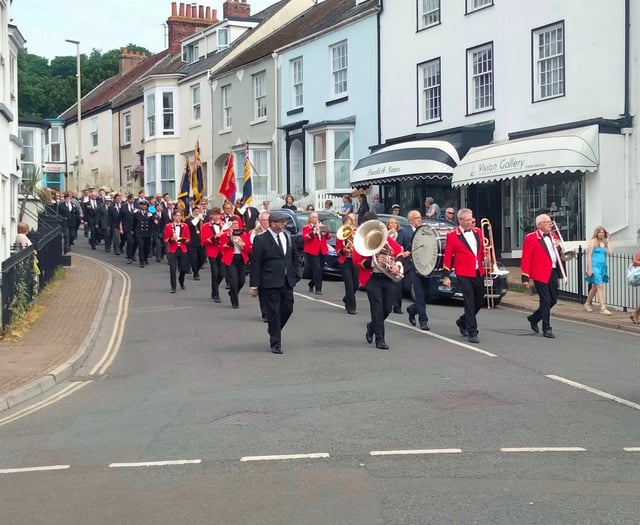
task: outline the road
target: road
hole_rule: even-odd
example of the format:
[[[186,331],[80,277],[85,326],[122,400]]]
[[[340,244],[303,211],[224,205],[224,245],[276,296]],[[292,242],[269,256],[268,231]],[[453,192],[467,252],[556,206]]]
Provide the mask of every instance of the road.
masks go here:
[[[464,524],[637,523],[640,510],[640,370],[637,335],[554,319],[555,341],[531,333],[523,312],[503,308],[479,313],[480,345],[469,345],[454,324],[460,305],[429,305],[431,333],[413,329],[404,315],[391,315],[386,328],[390,351],[378,351],[364,340],[367,307],[366,294],[358,293],[358,316],[348,316],[341,307],[342,283],[325,283],[323,296],[308,295],[302,282],[295,299],[295,313],[285,331],[282,356],[271,354],[257,304],[244,289],[239,310],[210,302],[208,275],[201,282],[187,281],[187,290],[170,296],[166,264],[154,263],[144,270],[98,251],[91,254],[128,273],[132,284],[122,341],[112,364],[96,373],[114,326],[106,321],[94,352],[73,380],[42,397],[41,408],[17,418],[19,407],[0,418],[0,509],[3,524],[213,523],[218,524]],[[117,319],[119,290],[115,290],[106,320]]]

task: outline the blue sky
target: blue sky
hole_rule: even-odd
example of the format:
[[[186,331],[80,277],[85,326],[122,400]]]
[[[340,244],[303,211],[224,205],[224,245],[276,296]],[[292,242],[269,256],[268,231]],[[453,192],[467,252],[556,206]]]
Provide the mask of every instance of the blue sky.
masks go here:
[[[171,13],[171,0],[109,0],[105,2],[93,2],[85,0],[14,0],[10,8],[10,17],[27,41],[25,46],[28,52],[51,59],[57,56],[76,56],[76,46],[65,41],[65,39],[80,40],[80,53],[89,54],[94,48],[104,52],[122,47],[130,43],[142,46],[156,53],[166,48],[164,23]],[[255,13],[273,4],[277,0],[247,0],[251,7],[251,12]],[[218,18],[222,17],[222,0],[196,2],[200,5],[210,6],[218,11]]]

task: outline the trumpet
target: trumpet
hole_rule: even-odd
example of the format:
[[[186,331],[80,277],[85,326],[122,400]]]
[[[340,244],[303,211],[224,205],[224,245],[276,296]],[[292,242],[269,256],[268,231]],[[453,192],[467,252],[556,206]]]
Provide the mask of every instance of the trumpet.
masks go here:
[[[337,239],[340,239],[343,243],[344,250],[351,252],[353,248],[353,238],[355,230],[352,226],[344,225],[337,229],[336,235]]]
[[[491,222],[486,218],[482,218],[480,224],[483,235],[483,241],[485,253],[483,266],[485,270],[485,285],[487,297],[487,308],[491,309],[495,307],[494,298],[493,277],[498,275],[500,271],[497,265],[497,262]]]

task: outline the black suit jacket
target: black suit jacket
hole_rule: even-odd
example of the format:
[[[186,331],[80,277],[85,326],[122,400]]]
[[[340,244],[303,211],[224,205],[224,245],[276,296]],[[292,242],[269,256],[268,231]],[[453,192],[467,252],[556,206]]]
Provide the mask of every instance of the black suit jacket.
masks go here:
[[[114,202],[109,209],[109,215],[110,219],[109,221],[111,228],[118,229],[120,228],[122,217],[123,204],[121,202],[119,212]]]
[[[65,201],[64,201],[58,205],[58,212],[66,221],[67,227],[72,228],[77,228],[80,223],[80,215],[78,210],[72,203],[72,209],[70,212]]]
[[[258,219],[259,213],[258,209],[250,206],[251,207],[247,207],[242,217],[243,221],[243,225],[246,231],[253,230]]]
[[[398,234],[397,241],[402,247],[404,251],[411,251],[412,246],[411,245],[414,232],[411,226],[404,226],[400,228]],[[414,267],[411,255],[410,255],[402,260],[404,267],[404,271],[405,275],[410,271],[414,269]]]
[[[287,251],[285,255],[274,239],[272,233],[268,231],[255,237],[252,250],[250,263],[250,286],[259,288],[282,288],[286,284],[293,289],[297,281],[298,251],[287,232]]]
[[[121,218],[122,228],[125,233],[134,231],[134,219],[136,214],[138,213],[137,208],[133,208],[134,212],[129,212],[129,205],[130,204],[126,203],[122,205]]]

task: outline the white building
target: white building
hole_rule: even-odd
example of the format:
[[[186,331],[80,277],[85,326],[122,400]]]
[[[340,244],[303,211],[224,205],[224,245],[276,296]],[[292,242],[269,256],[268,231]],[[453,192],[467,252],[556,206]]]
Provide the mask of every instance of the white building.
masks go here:
[[[446,174],[455,192],[439,194],[450,204],[472,208],[477,216],[492,220],[496,247],[505,256],[519,257],[524,234],[532,228],[536,214],[549,211],[567,241],[589,240],[596,225],[605,224],[617,246],[634,245],[640,220],[640,191],[637,158],[638,139],[633,118],[637,104],[639,39],[634,30],[640,21],[640,4],[628,0],[605,3],[593,0],[579,2],[466,0],[459,2],[419,0],[386,3],[380,19],[381,145],[419,139],[446,139],[457,132],[468,139],[455,144],[462,159],[457,166],[450,164]],[[422,176],[419,205],[431,189],[428,182],[429,164],[411,176]],[[396,196],[418,194],[408,181],[392,184]]]

